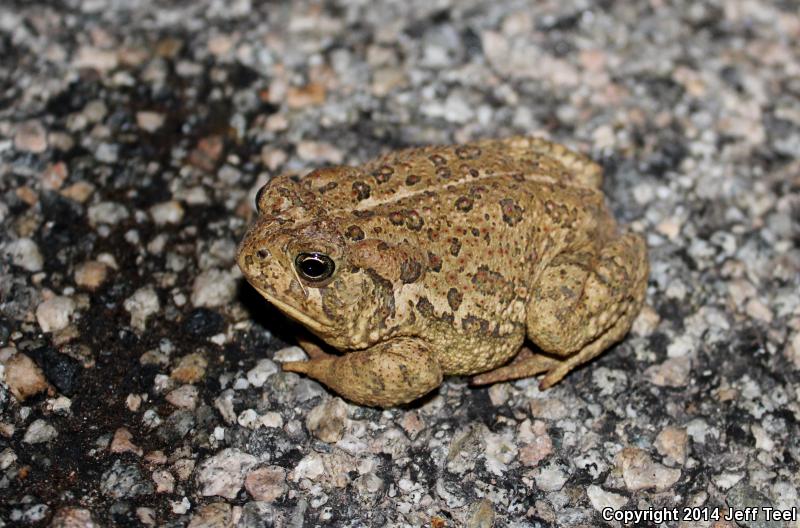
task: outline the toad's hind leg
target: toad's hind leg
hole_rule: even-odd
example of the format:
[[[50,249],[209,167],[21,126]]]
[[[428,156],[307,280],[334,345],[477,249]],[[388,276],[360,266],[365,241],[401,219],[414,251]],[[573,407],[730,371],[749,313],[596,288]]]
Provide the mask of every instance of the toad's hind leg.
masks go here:
[[[563,359],[547,373],[540,384],[544,389],[558,382],[572,369],[596,356],[627,333],[643,302],[646,290],[648,267],[645,243],[641,236],[631,233],[625,233],[586,249],[557,256],[544,271],[534,289],[527,318],[528,337],[546,353]]]

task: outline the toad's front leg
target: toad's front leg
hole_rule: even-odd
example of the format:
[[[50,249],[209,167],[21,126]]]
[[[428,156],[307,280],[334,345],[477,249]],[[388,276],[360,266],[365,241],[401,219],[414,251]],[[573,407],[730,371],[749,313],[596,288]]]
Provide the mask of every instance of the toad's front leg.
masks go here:
[[[429,392],[440,385],[443,377],[441,368],[428,347],[422,340],[410,338],[396,338],[364,350],[349,352],[341,356],[332,356],[297,362],[298,361],[283,363],[283,369],[287,371],[303,373],[319,381],[352,402],[362,405],[386,407],[410,402]]]

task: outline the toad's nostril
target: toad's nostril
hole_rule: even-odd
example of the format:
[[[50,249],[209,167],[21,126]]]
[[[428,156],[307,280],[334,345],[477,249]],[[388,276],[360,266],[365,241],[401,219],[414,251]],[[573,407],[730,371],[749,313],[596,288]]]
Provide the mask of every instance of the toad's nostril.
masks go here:
[[[261,249],[257,250],[256,254],[259,259],[264,260],[270,257],[270,252],[266,249]]]

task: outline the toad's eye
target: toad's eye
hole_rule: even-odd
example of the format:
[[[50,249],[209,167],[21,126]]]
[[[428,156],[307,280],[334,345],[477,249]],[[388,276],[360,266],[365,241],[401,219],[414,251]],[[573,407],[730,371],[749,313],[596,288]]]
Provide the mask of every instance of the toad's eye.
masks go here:
[[[316,252],[309,252],[307,253],[300,253],[295,260],[295,266],[299,274],[305,279],[311,282],[319,282],[331,277],[334,271],[335,267],[334,261],[328,256],[322,253]]]
[[[257,192],[255,198],[255,207],[259,214],[262,213],[260,205],[262,197],[263,197],[264,193],[267,188],[267,186],[265,183]]]

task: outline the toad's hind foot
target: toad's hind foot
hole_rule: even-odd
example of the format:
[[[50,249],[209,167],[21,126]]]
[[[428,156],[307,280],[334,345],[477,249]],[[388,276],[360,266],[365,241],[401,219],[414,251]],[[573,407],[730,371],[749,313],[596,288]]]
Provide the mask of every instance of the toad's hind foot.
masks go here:
[[[563,362],[558,360],[532,351],[528,347],[523,347],[510,363],[490,371],[474,376],[470,379],[470,384],[475,386],[480,385],[484,385],[530,377],[543,372],[547,372],[558,367]]]

